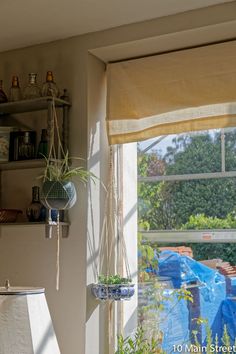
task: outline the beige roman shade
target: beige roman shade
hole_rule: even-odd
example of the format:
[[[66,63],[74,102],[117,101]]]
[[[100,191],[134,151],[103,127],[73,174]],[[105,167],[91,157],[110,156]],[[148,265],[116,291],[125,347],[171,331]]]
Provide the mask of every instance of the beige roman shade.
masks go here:
[[[132,60],[108,64],[107,122],[108,136],[110,144],[123,143],[142,140],[161,135],[191,131],[236,126],[236,40],[223,43],[159,55]]]

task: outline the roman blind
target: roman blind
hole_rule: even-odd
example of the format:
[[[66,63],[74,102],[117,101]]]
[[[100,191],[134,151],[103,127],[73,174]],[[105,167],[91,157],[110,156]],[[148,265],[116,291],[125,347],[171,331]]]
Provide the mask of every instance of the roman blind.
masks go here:
[[[157,136],[192,131],[236,126],[236,41],[206,46],[132,60],[108,64],[107,71],[108,84],[107,99],[107,130],[110,144],[124,143],[148,139]]]

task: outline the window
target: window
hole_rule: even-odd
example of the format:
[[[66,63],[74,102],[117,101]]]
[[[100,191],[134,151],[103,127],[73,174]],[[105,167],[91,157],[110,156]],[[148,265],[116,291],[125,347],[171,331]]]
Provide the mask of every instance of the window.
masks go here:
[[[214,130],[183,134],[165,136],[138,143],[138,189],[139,223],[145,223],[150,238],[162,242],[175,240],[178,234],[180,241],[202,240],[213,239],[219,241],[223,240],[232,241],[236,235],[232,230],[236,228],[235,212],[236,208],[235,202],[236,198],[236,128],[224,130]],[[229,230],[232,231],[219,231],[204,233],[195,230]],[[191,234],[186,230],[194,230]]]
[[[236,337],[234,313],[236,306],[232,297],[236,295],[235,287],[236,279],[236,128],[229,128],[204,131],[184,134],[163,136],[138,143],[137,147],[138,163],[138,209],[139,239],[139,281],[138,306],[138,321],[149,335],[153,334],[159,338],[160,347],[168,353],[189,351],[187,345],[199,343],[203,346],[211,344],[214,349],[217,344],[234,343]],[[160,280],[157,288],[156,279]],[[179,291],[184,291],[179,298]],[[191,301],[187,298],[191,295]]]

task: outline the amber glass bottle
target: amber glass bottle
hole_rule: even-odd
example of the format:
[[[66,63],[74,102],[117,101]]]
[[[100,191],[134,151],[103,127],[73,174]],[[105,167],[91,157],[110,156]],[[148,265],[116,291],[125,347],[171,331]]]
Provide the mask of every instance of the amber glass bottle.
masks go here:
[[[48,71],[46,77],[46,82],[43,84],[42,89],[42,96],[50,96],[59,97],[60,92],[55,82],[54,81],[53,75],[52,71]]]
[[[22,99],[21,89],[20,88],[18,76],[13,76],[12,79],[12,85],[10,89],[10,93],[9,98],[10,101],[18,101]]]

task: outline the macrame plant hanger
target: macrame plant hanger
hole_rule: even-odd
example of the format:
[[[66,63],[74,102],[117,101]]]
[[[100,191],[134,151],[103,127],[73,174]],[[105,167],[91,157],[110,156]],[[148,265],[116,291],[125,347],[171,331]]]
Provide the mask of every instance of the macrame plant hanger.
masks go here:
[[[106,190],[106,195],[104,207],[104,215],[101,232],[101,237],[99,251],[99,256],[98,258],[100,262],[98,266],[98,270],[96,276],[98,281],[99,274],[102,274],[106,276],[115,275],[117,267],[114,264],[114,253],[120,251],[122,260],[123,260],[125,268],[125,277],[131,280],[131,274],[129,265],[128,261],[127,252],[125,241],[121,227],[122,222],[121,221],[123,216],[122,215],[121,202],[118,198],[117,188],[115,181],[114,156],[114,150],[113,146],[110,146],[109,161],[109,169],[108,186]]]
[[[131,280],[131,276],[124,237],[121,228],[123,215],[122,214],[121,202],[118,197],[115,178],[114,157],[114,147],[111,145],[109,156],[109,168],[108,185],[106,191],[106,195],[104,207],[104,215],[101,232],[101,237],[98,257],[99,263],[96,276],[98,281],[101,274],[108,276],[117,274],[117,268],[123,268],[124,264],[126,274],[118,274],[124,276]],[[108,327],[109,349],[109,353],[113,353],[112,344],[114,340],[114,328],[113,319],[114,307],[113,309],[114,301],[105,302],[108,306]],[[123,267],[118,267],[117,262],[114,261],[119,252],[121,256],[118,260],[119,263],[121,257],[122,266]],[[108,284],[106,290],[108,296]]]
[[[48,165],[49,164],[56,164],[59,168],[61,165],[61,160],[62,158],[66,158],[66,154],[63,147],[60,136],[59,126],[57,116],[54,97],[52,103],[52,109],[53,115],[52,113],[53,121],[53,128],[51,134],[51,142],[47,160]],[[59,290],[60,282],[60,214],[58,209],[57,214],[57,243],[56,264],[56,288],[57,292]],[[49,217],[50,219],[51,209],[49,203],[47,205],[49,212]],[[55,140],[57,137],[57,152],[56,149],[55,144]],[[47,196],[46,197],[49,195],[50,191],[49,191]],[[56,131],[56,135],[55,137],[55,133]]]

